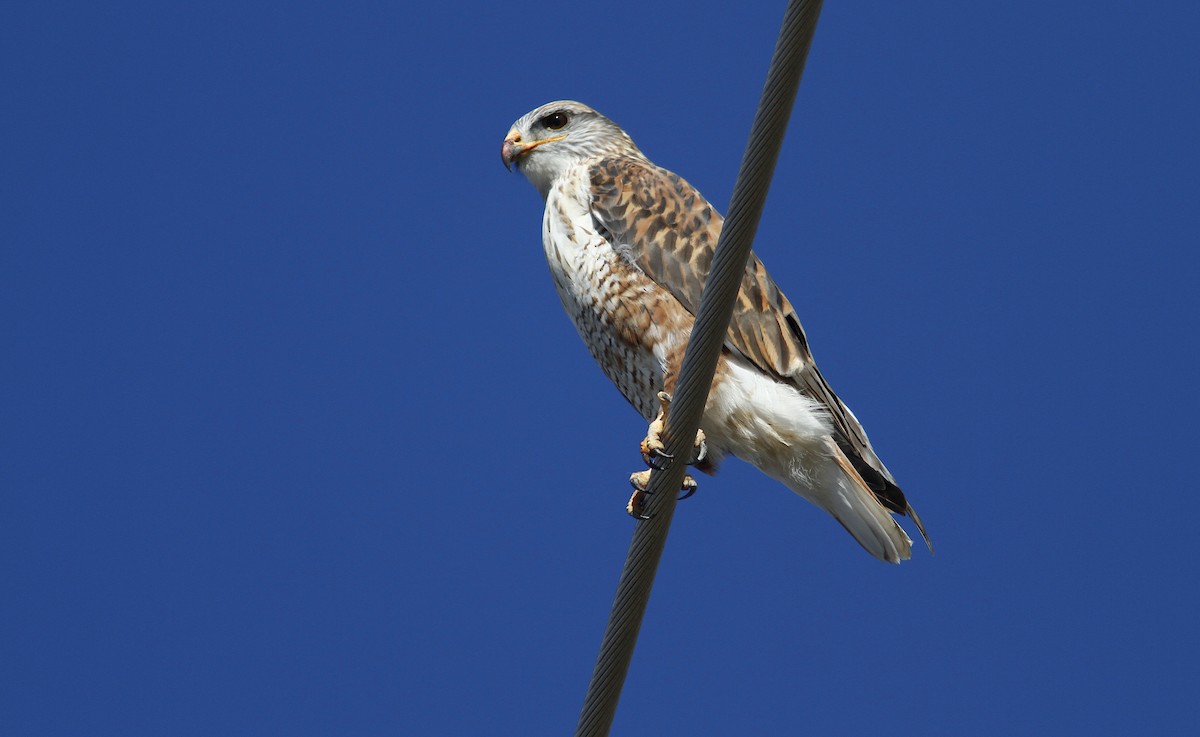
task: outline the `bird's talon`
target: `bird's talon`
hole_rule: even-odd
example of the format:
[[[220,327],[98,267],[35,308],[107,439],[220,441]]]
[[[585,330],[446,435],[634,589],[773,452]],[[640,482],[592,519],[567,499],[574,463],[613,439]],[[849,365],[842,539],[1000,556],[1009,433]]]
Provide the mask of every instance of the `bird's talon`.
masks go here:
[[[670,466],[675,456],[667,453],[653,453],[646,459],[647,465],[656,470],[664,470]]]
[[[649,519],[654,515],[646,515],[643,510],[644,498],[653,494],[649,490],[650,480],[652,471],[646,470],[631,474],[629,478],[630,483],[634,490],[627,505],[626,510],[629,515],[638,519]],[[694,478],[689,475],[684,475],[682,482],[681,489],[684,493],[677,499],[681,500],[689,498],[696,492],[698,485]]]
[[[649,425],[646,436],[640,443],[640,448],[644,461],[649,467],[660,470],[667,468],[675,458],[674,454],[667,452],[661,438],[667,413],[672,400],[671,395],[661,390],[657,395],[661,407],[657,416]],[[705,434],[702,429],[698,429],[693,443],[689,465],[704,464],[708,456],[708,451]]]
[[[693,477],[689,475],[685,475],[683,479],[681,490],[684,492],[677,500],[681,501],[688,498],[695,494],[698,487],[697,483]]]
[[[634,518],[643,520],[651,518],[645,514],[642,508],[644,498],[650,494],[648,489],[651,472],[650,470],[632,473],[629,480],[634,489],[626,508],[627,513]]]
[[[656,420],[649,426],[646,437],[641,441],[640,449],[644,462],[650,467],[659,467],[658,458],[672,459],[671,454],[667,453],[661,440],[662,424],[661,418]]]
[[[642,509],[645,492],[641,491],[635,491],[627,504],[626,511],[632,518],[644,520],[651,517],[644,513]]]
[[[689,464],[693,465],[700,464],[704,462],[708,455],[708,451],[705,434],[703,429],[698,429],[695,438],[693,448],[693,457]]]

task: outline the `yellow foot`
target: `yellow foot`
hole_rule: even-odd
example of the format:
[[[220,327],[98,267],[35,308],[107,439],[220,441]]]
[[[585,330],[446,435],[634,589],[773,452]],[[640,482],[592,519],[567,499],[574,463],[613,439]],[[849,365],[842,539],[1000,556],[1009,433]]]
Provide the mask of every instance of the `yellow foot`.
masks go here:
[[[653,468],[659,469],[667,467],[673,458],[671,454],[667,453],[661,438],[665,418],[670,406],[671,397],[668,393],[661,391],[656,395],[660,402],[660,411],[654,421],[650,423],[646,436],[640,444],[641,453],[647,465]],[[707,447],[703,430],[698,429],[693,446],[692,457],[689,461],[690,466],[704,462],[707,456]]]
[[[639,519],[649,519],[650,517],[644,514],[643,508],[645,497],[649,494],[648,489],[651,473],[650,469],[631,474],[630,481],[634,491],[627,505],[627,512],[632,516]],[[695,479],[689,475],[684,475],[681,489],[684,493],[679,500],[688,498],[695,493],[697,486]]]

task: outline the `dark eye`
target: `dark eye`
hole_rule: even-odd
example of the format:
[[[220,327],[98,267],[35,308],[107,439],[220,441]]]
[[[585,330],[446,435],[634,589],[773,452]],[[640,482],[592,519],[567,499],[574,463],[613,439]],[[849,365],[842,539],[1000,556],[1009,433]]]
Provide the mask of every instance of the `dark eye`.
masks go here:
[[[557,130],[563,128],[569,121],[568,116],[562,112],[556,112],[545,116],[539,121],[541,125],[550,130]]]

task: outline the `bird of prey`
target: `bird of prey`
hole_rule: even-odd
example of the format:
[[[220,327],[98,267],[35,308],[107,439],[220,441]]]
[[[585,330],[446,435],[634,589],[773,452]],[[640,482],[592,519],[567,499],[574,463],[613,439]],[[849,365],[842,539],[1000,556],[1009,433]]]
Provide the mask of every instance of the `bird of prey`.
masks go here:
[[[546,201],[542,229],[544,249],[557,293],[583,340],[608,377],[651,425],[640,449],[649,466],[660,464],[665,453],[659,436],[724,218],[685,180],[649,161],[620,127],[590,107],[574,101],[554,101],[517,119],[502,143],[502,161],[525,175]],[[690,464],[710,474],[727,453],[745,460],[834,516],[869,553],[892,564],[910,557],[911,541],[890,513],[910,516],[925,537],[924,527],[887,468],[881,463],[856,416],[834,393],[815,364],[795,310],[753,253],[742,279],[740,292],[705,409]],[[628,509],[636,517],[649,472],[632,475],[635,492]],[[684,491],[694,490],[695,482],[688,476]]]

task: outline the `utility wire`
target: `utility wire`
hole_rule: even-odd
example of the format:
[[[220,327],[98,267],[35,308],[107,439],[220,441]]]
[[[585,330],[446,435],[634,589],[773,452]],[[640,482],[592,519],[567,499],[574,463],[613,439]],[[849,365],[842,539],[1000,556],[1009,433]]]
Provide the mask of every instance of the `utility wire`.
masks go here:
[[[605,737],[609,733],[666,539],[687,464],[679,459],[689,458],[769,187],[822,4],[820,0],[789,0],[777,43],[710,270],[665,423],[662,438],[667,452],[676,460],[665,469],[653,471],[643,508],[650,518],[637,523],[576,730],[576,737]]]

